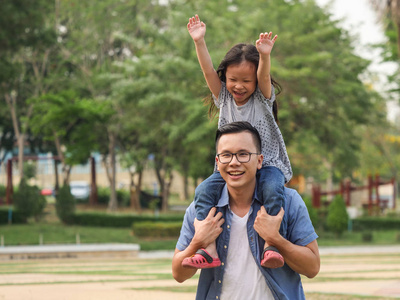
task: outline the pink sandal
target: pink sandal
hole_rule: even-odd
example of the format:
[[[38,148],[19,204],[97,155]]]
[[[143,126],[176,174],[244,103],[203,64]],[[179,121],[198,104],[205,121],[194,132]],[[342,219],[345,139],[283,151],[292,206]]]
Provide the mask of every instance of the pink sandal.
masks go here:
[[[183,268],[184,267],[200,269],[213,268],[218,267],[222,264],[219,258],[214,258],[204,249],[199,249],[196,253],[196,254],[190,257],[185,258],[182,263]]]
[[[275,247],[269,247],[265,248],[262,255],[263,258],[261,262],[261,266],[268,268],[274,269],[275,268],[279,268],[283,266],[284,264],[284,259],[282,256]]]

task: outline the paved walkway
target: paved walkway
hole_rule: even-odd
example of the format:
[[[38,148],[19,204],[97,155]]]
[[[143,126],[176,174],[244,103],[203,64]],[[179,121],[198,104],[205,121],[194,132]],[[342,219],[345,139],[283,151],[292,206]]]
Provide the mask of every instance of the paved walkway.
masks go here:
[[[97,260],[69,260],[65,259],[49,260],[36,260],[34,264],[13,259],[2,263],[4,270],[20,268],[25,263],[30,267],[29,271],[14,274],[6,272],[0,275],[0,299],[22,299],[41,300],[52,299],[62,291],[67,295],[64,299],[91,299],[95,298],[100,300],[113,298],[117,299],[144,299],[148,300],[159,299],[193,299],[194,293],[190,292],[186,293],[169,291],[160,292],[160,287],[169,287],[173,289],[180,289],[197,285],[197,280],[193,279],[180,285],[172,279],[155,278],[151,280],[142,280],[145,273],[154,274],[154,262],[148,262],[148,259],[164,258],[171,259],[174,251],[157,251],[145,252],[139,251],[139,246],[131,244],[83,244],[76,245],[8,246],[0,248],[0,255],[32,255],[26,258],[61,258],[53,255],[60,253],[69,253],[72,258],[74,253],[86,253],[94,257],[104,254],[104,258],[100,259],[101,263],[97,264]],[[343,299],[351,299],[357,295],[361,297],[375,296],[379,299],[400,299],[400,245],[382,246],[320,247],[321,261],[321,271],[315,279],[302,278],[305,292],[309,295],[316,294],[307,299],[342,299],[337,296],[330,298],[330,295],[343,294]],[[164,261],[163,266],[156,271],[161,274],[171,274],[170,264]],[[122,251],[136,252],[136,256],[132,259],[126,259],[121,256]],[[38,254],[48,253],[46,257],[34,257]],[[118,274],[107,275],[109,269]],[[114,254],[121,259],[109,259]],[[86,268],[87,273],[82,273],[80,268]],[[50,270],[49,275],[42,270]],[[43,267],[34,267],[42,263]],[[58,270],[54,274],[52,270]],[[147,287],[151,288],[142,290]]]
[[[0,247],[0,257],[6,255],[10,255],[48,253],[81,253],[88,252],[90,253],[95,252],[102,253],[100,252],[109,253],[116,252],[117,255],[120,252],[132,252],[140,258],[152,259],[153,258],[172,258],[174,251],[169,251],[165,250],[161,251],[140,251],[140,246],[137,244],[61,244],[59,245],[39,245],[17,246],[4,246]],[[400,253],[400,245],[375,245],[371,246],[333,246],[329,247],[323,246],[319,246],[320,255],[332,255],[369,254],[377,253],[381,254],[388,253]]]

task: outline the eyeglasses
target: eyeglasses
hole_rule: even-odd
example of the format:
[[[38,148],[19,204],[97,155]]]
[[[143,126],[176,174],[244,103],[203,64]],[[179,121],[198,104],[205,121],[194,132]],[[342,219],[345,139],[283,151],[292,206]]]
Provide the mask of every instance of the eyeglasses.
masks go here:
[[[233,156],[236,156],[237,161],[241,163],[246,163],[250,161],[251,157],[252,154],[259,155],[259,153],[241,152],[237,152],[239,153],[221,153],[216,155],[218,158],[219,162],[223,164],[227,164],[231,162],[233,158]]]

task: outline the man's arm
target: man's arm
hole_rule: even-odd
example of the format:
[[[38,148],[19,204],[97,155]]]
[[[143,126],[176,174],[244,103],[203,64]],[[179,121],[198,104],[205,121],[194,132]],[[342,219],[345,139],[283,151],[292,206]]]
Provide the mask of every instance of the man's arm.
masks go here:
[[[259,65],[257,70],[257,74],[258,86],[265,98],[270,99],[271,97],[271,92],[272,90],[271,85],[270,66],[271,68],[270,54],[274,45],[276,39],[278,38],[276,34],[271,40],[272,32],[267,33],[261,33],[258,40],[256,42],[256,47],[259,53],[260,58],[259,61]]]
[[[307,276],[308,278],[312,278],[316,276],[320,269],[320,259],[318,245],[316,239],[305,246],[296,245],[282,237],[279,233],[279,229],[284,213],[283,207],[281,210],[275,217],[268,214],[263,206],[258,212],[254,224],[254,228],[257,232],[269,245],[277,248],[291,269],[300,274]]]
[[[204,22],[200,21],[200,20],[197,14],[196,16],[189,19],[187,26],[189,33],[194,41],[197,55],[199,63],[203,72],[204,77],[211,92],[215,97],[218,97],[222,85],[217,73],[214,68],[212,62],[211,58],[206,45],[205,38],[206,26]]]
[[[197,269],[194,269],[182,267],[182,261],[187,257],[194,255],[199,248],[204,248],[210,244],[219,236],[222,231],[221,227],[224,222],[221,212],[215,214],[217,208],[212,208],[209,213],[206,219],[202,221],[198,221],[197,219],[194,221],[195,231],[194,235],[190,243],[187,248],[181,251],[179,249],[175,249],[175,251],[172,262],[172,274],[175,280],[181,283],[190,278],[196,273]]]

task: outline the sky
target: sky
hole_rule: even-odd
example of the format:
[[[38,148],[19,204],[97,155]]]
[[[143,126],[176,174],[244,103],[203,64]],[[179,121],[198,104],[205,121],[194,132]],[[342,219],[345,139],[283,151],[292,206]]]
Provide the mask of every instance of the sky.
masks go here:
[[[385,75],[392,73],[395,69],[394,63],[382,63],[379,58],[380,50],[368,48],[368,45],[385,41],[385,38],[382,27],[377,21],[377,16],[371,7],[368,0],[316,0],[316,3],[321,6],[330,5],[329,11],[335,20],[342,20],[340,26],[355,34],[358,38],[359,42],[355,47],[357,54],[365,58],[373,61],[369,69],[369,70],[378,74],[380,81],[380,83],[374,87],[379,91],[385,87]],[[396,115],[400,114],[400,109],[396,101],[388,103],[388,119],[394,121]]]

